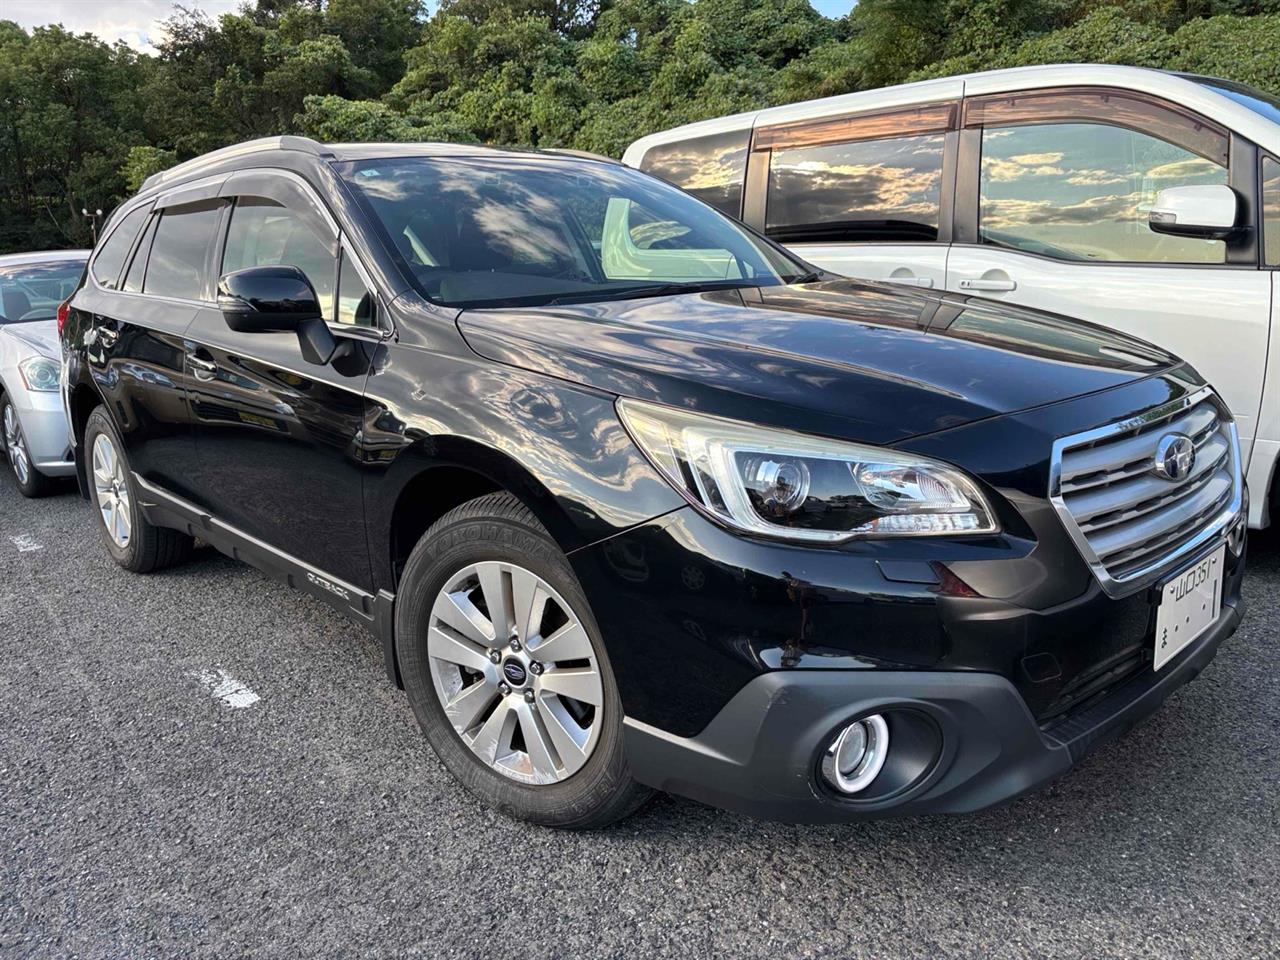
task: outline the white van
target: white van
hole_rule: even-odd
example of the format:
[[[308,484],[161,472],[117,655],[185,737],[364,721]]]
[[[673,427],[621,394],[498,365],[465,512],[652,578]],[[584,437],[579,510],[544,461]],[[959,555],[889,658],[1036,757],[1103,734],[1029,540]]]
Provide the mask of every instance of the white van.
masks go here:
[[[1129,67],[1063,64],[988,72],[806,102],[692,124],[642,138],[628,147],[623,162],[671,181],[787,245],[820,267],[839,274],[976,294],[1087,319],[1153,341],[1190,361],[1225,397],[1238,423],[1252,493],[1251,526],[1269,525],[1280,440],[1280,335],[1280,271],[1280,99],[1227,81]]]

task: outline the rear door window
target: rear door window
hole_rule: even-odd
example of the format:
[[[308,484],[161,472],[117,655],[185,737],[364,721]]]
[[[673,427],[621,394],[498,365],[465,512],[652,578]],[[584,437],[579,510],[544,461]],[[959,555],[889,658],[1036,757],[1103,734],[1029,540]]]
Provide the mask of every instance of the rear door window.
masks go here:
[[[150,295],[200,301],[206,296],[209,247],[216,231],[220,210],[217,203],[202,203],[198,205],[168,208],[161,213],[155,232],[142,291]]]
[[[941,214],[941,192],[945,133],[850,142],[774,147],[770,161],[766,224],[767,234],[782,241],[827,241],[926,242],[937,241]]]
[[[654,146],[640,160],[640,169],[683,189],[736,219],[741,216],[743,187],[750,137],[750,130],[740,130]]]
[[[116,289],[122,267],[140,227],[150,207],[144,204],[126,215],[112,231],[103,244],[93,261],[92,272],[98,283],[109,289]]]

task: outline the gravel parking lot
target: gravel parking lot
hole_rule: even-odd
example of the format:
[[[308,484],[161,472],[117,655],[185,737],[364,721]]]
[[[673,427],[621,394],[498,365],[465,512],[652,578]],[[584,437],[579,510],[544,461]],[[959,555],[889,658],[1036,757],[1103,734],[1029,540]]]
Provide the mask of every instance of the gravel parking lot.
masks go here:
[[[404,696],[386,682],[375,640],[314,601],[207,550],[181,569],[143,579],[116,569],[96,539],[87,506],[72,493],[29,503],[0,480],[0,953],[3,957],[297,956],[855,956],[1256,957],[1280,955],[1280,685],[1274,664],[1280,612],[1280,536],[1254,537],[1247,622],[1205,673],[1126,739],[1106,745],[1049,790],[982,815],[816,828],[761,823],[668,797],[606,832],[576,835],[523,826],[481,808],[448,776],[421,739]]]

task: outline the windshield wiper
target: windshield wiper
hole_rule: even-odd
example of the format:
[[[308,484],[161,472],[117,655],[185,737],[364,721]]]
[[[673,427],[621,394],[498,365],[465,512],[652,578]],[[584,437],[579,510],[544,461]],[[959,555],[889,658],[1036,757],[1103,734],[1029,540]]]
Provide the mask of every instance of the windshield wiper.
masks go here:
[[[549,306],[576,302],[613,300],[646,297],[657,297],[724,289],[737,289],[760,286],[757,282],[746,280],[710,280],[649,284],[631,287],[576,292],[558,296],[541,305]]]
[[[821,281],[825,275],[822,271],[812,271],[808,273],[787,277],[785,282],[789,285],[811,283]]]

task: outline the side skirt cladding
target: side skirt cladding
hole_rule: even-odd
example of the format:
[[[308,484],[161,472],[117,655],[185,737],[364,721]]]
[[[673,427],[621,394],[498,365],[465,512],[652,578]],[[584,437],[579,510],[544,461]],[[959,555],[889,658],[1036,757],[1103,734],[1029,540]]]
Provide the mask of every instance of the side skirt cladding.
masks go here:
[[[282,551],[210,515],[193,504],[150,483],[134,472],[133,479],[142,494],[140,506],[151,523],[180,530],[208,543],[227,556],[251,566],[293,588],[302,590],[325,602],[375,635],[380,640],[387,677],[398,686],[402,687],[394,646],[394,615],[395,595],[385,590],[370,593]]]

